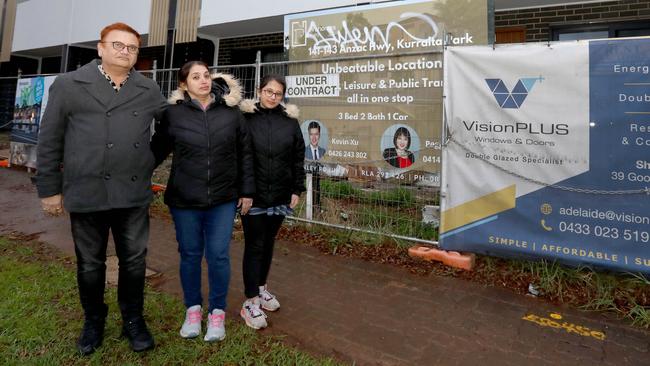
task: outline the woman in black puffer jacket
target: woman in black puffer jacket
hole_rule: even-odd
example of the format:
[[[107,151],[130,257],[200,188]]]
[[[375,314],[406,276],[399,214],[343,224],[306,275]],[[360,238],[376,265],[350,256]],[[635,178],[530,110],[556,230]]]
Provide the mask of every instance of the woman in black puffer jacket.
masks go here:
[[[303,137],[297,118],[297,107],[281,105],[286,86],[283,76],[269,75],[262,79],[259,90],[260,100],[257,104],[246,100],[241,106],[247,121],[247,126],[252,139],[254,152],[256,192],[251,210],[242,219],[245,238],[245,248],[243,264],[243,273],[246,299],[240,313],[246,324],[255,329],[267,327],[266,316],[262,310],[275,311],[280,307],[279,301],[267,290],[267,279],[272,259],[275,238],[286,214],[291,214],[305,188],[304,158],[305,148]]]
[[[179,72],[179,88],[169,100],[170,104],[152,140],[152,147],[158,164],[173,150],[172,168],[165,194],[165,203],[169,206],[174,220],[180,255],[180,274],[186,308],[186,318],[180,332],[183,338],[197,337],[201,332],[202,305],[201,288],[201,263],[204,253],[208,264],[209,294],[208,325],[204,339],[208,342],[225,338],[224,322],[227,293],[230,275],[229,245],[237,206],[241,207],[242,215],[250,208],[255,190],[253,159],[251,144],[243,116],[237,106],[241,99],[241,87],[230,75],[218,74],[211,76],[205,63],[198,61],[192,61],[185,64]]]

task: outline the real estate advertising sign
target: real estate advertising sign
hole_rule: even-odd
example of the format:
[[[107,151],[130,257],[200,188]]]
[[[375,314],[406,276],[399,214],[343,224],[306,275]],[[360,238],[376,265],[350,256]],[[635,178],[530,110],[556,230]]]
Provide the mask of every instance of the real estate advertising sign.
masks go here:
[[[449,142],[443,152],[441,245],[445,249],[498,254],[535,256],[578,264],[588,264],[620,270],[650,273],[650,148],[650,39],[637,39],[522,45],[498,47],[451,47],[446,51],[445,92]]]
[[[307,160],[319,161],[323,174],[379,180],[391,178],[428,185],[439,185],[442,107],[442,49],[445,44],[463,45],[486,44],[488,40],[488,0],[448,1],[429,1],[392,2],[285,16],[285,45],[291,61],[287,79],[287,96],[291,102],[300,105],[302,129],[305,139]]]
[[[10,164],[25,166],[32,168],[36,168],[36,147],[41,119],[46,106],[49,93],[49,88],[57,76],[49,76],[47,77],[24,78],[17,81],[13,126],[11,133],[10,152]]]

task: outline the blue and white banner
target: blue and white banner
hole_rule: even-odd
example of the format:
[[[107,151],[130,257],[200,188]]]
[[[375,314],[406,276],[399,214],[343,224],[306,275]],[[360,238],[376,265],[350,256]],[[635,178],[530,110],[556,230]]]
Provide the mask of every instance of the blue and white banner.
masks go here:
[[[445,249],[511,256],[534,256],[576,264],[586,264],[619,270],[650,273],[650,107],[650,38],[636,39],[517,45],[497,47],[450,47],[445,54],[445,102],[449,141],[443,152],[441,245]]]
[[[32,168],[36,168],[36,148],[40,126],[40,121],[45,110],[49,94],[49,88],[57,76],[39,77],[18,79],[17,83],[15,100],[13,125],[11,133],[10,164],[25,166]]]

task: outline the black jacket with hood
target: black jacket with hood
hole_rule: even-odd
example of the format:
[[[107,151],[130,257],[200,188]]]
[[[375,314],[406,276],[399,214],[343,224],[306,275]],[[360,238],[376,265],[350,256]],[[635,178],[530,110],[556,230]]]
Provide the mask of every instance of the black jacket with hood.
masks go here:
[[[179,89],[173,92],[168,101],[170,105],[157,126],[152,141],[152,148],[158,165],[173,151],[172,167],[164,197],[165,203],[171,207],[186,208],[207,208],[242,197],[253,197],[255,190],[253,160],[250,137],[242,114],[237,106],[241,100],[241,86],[230,74],[214,74],[212,92],[216,99],[204,111],[196,101],[191,100],[188,94]]]
[[[266,109],[251,100],[245,100],[240,107],[246,119],[249,132],[251,136],[254,155],[256,192],[253,201],[253,207],[267,208],[290,203],[292,194],[300,195],[305,189],[304,180],[305,182],[304,162],[305,146],[303,136],[297,119],[298,115],[298,108],[293,105],[279,105],[273,109]]]

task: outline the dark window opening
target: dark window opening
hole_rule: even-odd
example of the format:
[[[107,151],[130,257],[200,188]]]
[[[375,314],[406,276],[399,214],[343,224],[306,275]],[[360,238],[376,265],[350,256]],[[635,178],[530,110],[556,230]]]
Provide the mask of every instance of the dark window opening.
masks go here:
[[[610,23],[583,25],[560,25],[551,27],[552,35],[552,39],[556,41],[582,40],[587,39],[614,38],[642,36],[650,36],[650,21],[644,20],[642,21],[634,21]]]

